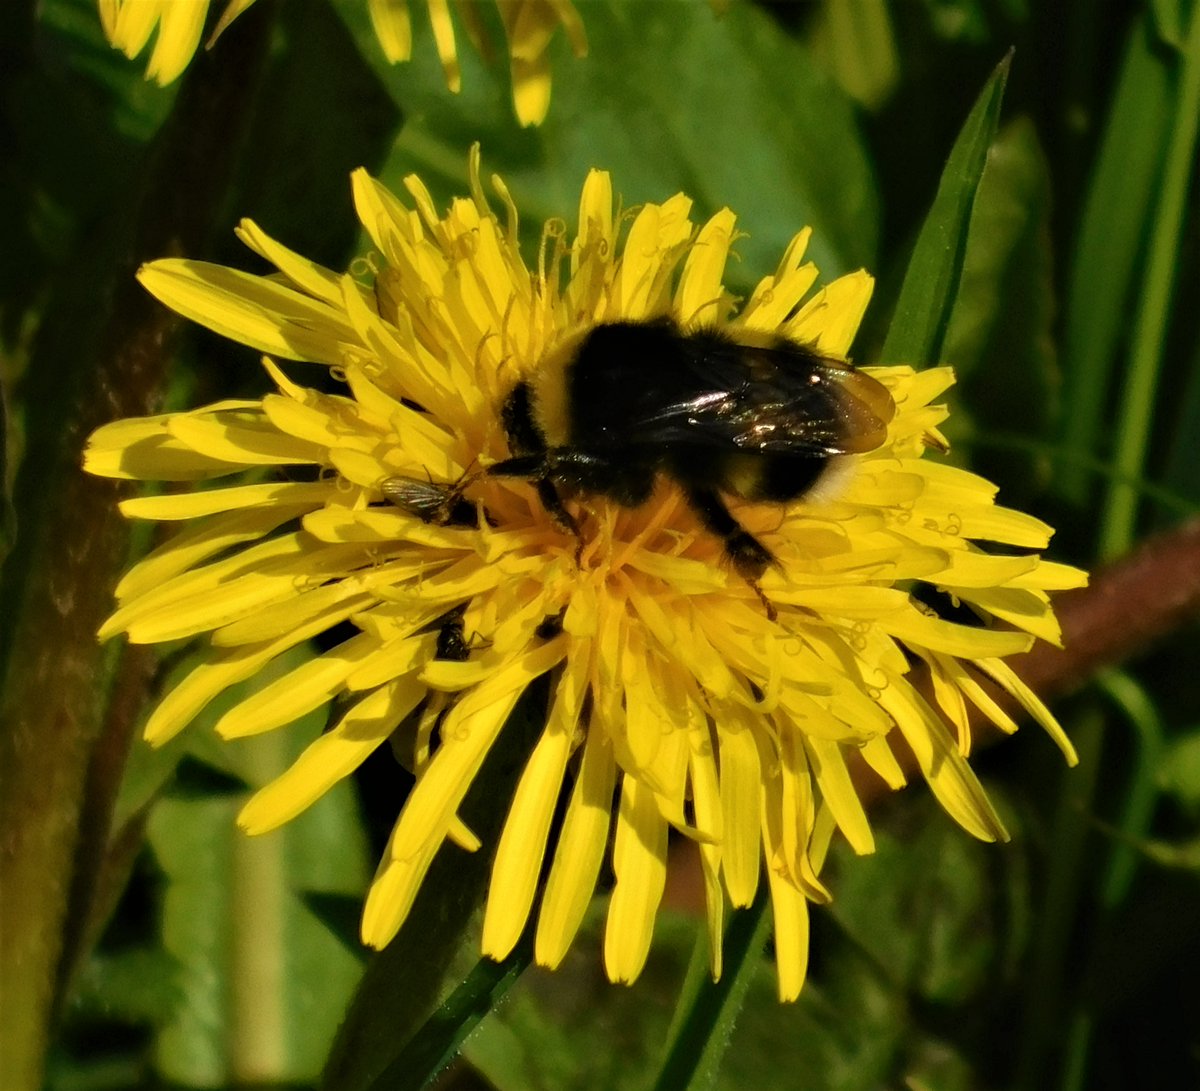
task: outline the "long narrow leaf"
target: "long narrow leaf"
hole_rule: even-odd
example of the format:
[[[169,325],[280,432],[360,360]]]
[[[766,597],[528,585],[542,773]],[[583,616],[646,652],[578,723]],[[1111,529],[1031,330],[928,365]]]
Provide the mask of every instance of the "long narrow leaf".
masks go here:
[[[1062,425],[1065,445],[1078,455],[1096,455],[1097,440],[1105,430],[1105,408],[1109,403],[1116,352],[1128,329],[1128,297],[1142,256],[1163,154],[1172,121],[1170,63],[1156,46],[1149,15],[1144,15],[1132,29],[1085,202],[1071,264],[1065,312],[1063,352],[1066,415]],[[1063,495],[1078,503],[1088,495],[1090,482],[1081,471],[1066,468],[1057,481]]]
[[[748,989],[755,974],[769,933],[770,917],[766,911],[769,898],[768,885],[762,881],[754,903],[749,909],[735,912],[724,938],[724,974],[719,982],[709,980],[706,966],[692,966],[677,1008],[673,1034],[654,1085],[655,1091],[695,1091],[712,1086]]]
[[[995,69],[981,93],[956,140],[940,179],[934,202],[918,236],[882,354],[885,362],[927,363],[939,361],[962,270],[972,210],[990,145],[997,131],[1002,97],[1011,61],[1011,52]]]
[[[1200,131],[1200,10],[1192,12],[1189,34],[1176,87],[1173,121],[1162,173],[1142,288],[1134,322],[1129,365],[1121,400],[1114,462],[1118,470],[1130,476],[1138,474],[1145,463],[1155,406],[1154,399],[1163,358],[1189,189],[1195,173],[1197,142]],[[1115,481],[1107,496],[1100,537],[1100,554],[1109,558],[1127,549],[1133,538],[1139,495]]]
[[[464,980],[433,1014],[417,1034],[370,1086],[370,1091],[415,1091],[428,1085],[456,1055],[462,1043],[479,1022],[496,1006],[532,961],[532,938],[526,937],[508,957],[499,963],[483,957]]]

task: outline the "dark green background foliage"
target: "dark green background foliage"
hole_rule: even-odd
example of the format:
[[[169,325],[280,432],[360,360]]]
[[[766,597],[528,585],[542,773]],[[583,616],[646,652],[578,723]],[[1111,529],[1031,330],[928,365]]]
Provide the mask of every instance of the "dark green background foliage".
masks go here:
[[[134,741],[148,701],[195,653],[98,652],[92,640],[118,570],[141,548],[111,511],[115,490],[77,471],[83,437],[104,420],[264,390],[255,354],[174,322],[131,282],[138,262],[177,252],[257,269],[231,237],[236,218],[249,215],[290,247],[340,269],[362,248],[346,176],[363,164],[394,187],[415,170],[442,201],[466,190],[466,150],[475,141],[515,194],[531,248],[546,217],[573,220],[585,171],[605,167],[625,207],[687,191],[700,218],[729,204],[743,229],[729,283],[741,293],[768,270],[799,226],[813,225],[812,255],[828,278],[866,265],[879,280],[855,354],[860,362],[953,363],[953,457],[1000,482],[1002,499],[1058,526],[1053,556],[1090,567],[1195,514],[1200,498],[1200,244],[1195,171],[1200,89],[1200,10],[1192,0],[1117,3],[949,0],[750,4],[580,2],[592,52],[581,62],[555,41],[553,106],[540,130],[514,122],[496,10],[480,8],[497,46],[486,60],[464,45],[462,95],[447,94],[420,4],[413,62],[386,66],[359,0],[260,0],[174,88],[159,90],[102,40],[93,0],[7,0],[0,8],[0,331],[4,360],[2,584],[4,903],[33,946],[5,937],[3,1038],[25,1079],[47,1055],[46,1085],[59,1091],[162,1086],[416,1087],[447,1064],[441,1086],[523,1088],[1115,1088],[1200,1086],[1200,659],[1194,621],[1057,706],[1083,760],[1072,772],[1034,729],[973,757],[1015,838],[1005,847],[972,842],[916,787],[874,808],[878,853],[861,860],[837,845],[828,874],[836,901],[815,915],[811,977],[797,1005],[777,1005],[762,907],[733,916],[724,982],[713,988],[696,956],[697,919],[681,908],[664,912],[648,969],[632,990],[604,981],[595,921],[556,975],[530,969],[525,946],[502,966],[478,961],[476,909],[489,862],[447,850],[397,943],[372,959],[356,943],[356,916],[376,855],[406,791],[406,774],[384,754],[286,830],[251,842],[233,832],[239,803],[325,725],[325,715],[246,745],[217,745],[209,730],[219,708],[158,753]],[[506,731],[468,818],[488,843],[536,719],[536,692]]]

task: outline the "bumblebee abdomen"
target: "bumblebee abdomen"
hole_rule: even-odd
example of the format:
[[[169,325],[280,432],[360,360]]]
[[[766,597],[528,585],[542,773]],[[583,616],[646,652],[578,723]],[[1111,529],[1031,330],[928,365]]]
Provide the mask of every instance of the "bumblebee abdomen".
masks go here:
[[[811,490],[831,460],[820,456],[794,456],[756,452],[728,452],[684,445],[667,450],[661,465],[663,471],[686,487],[715,487],[722,491],[751,501],[784,502],[795,500]]]
[[[749,491],[739,491],[738,495],[757,501],[784,502],[797,499],[811,491],[830,463],[830,458],[814,455],[791,456],[772,454],[762,458],[757,477]]]

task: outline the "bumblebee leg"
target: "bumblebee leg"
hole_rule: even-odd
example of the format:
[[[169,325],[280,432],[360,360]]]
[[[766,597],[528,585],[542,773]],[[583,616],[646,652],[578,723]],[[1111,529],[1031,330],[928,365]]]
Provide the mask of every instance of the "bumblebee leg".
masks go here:
[[[479,478],[482,474],[469,468],[447,489],[444,497],[434,513],[431,522],[439,526],[462,526],[479,527],[480,509],[464,496],[465,490]],[[484,520],[491,521],[485,509],[483,514]]]
[[[548,478],[539,478],[536,483],[539,498],[553,522],[560,529],[573,535],[577,542],[576,557],[577,561],[582,550],[583,542],[581,531],[577,520],[565,507],[558,491],[553,482]]]
[[[693,486],[686,489],[687,502],[706,529],[722,540],[725,550],[735,569],[747,582],[757,595],[763,605],[769,620],[774,621],[777,615],[774,605],[766,598],[757,581],[774,558],[768,550],[736,521],[717,492],[710,489]]]
[[[488,475],[518,477],[534,481],[541,502],[555,525],[577,539],[576,559],[582,551],[583,540],[578,522],[566,508],[551,476],[552,470],[547,453],[514,457],[495,464],[487,470]]]
[[[750,581],[757,579],[774,559],[768,550],[737,522],[715,490],[692,486],[685,491],[689,505],[706,528],[722,540],[726,552],[738,573]]]

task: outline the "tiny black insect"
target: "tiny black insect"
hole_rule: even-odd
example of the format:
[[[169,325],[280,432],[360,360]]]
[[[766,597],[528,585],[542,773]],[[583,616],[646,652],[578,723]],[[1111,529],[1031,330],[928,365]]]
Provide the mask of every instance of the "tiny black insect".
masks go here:
[[[671,318],[599,324],[577,341],[546,357],[528,381],[517,384],[500,409],[513,457],[490,466],[489,475],[523,477],[535,482],[542,502],[555,521],[579,536],[578,525],[563,505],[562,495],[601,495],[630,508],[647,501],[660,474],[676,483],[702,524],[721,540],[738,573],[754,581],[773,559],[769,551],[731,516],[721,492],[752,501],[788,502],[809,493],[835,456],[872,451],[883,443],[895,406],[885,386],[846,363],[803,343],[778,336],[706,329],[684,332]]]
[[[465,634],[464,621],[465,607],[459,606],[450,611],[437,621],[436,659],[460,662],[467,660],[470,655],[470,645]]]

